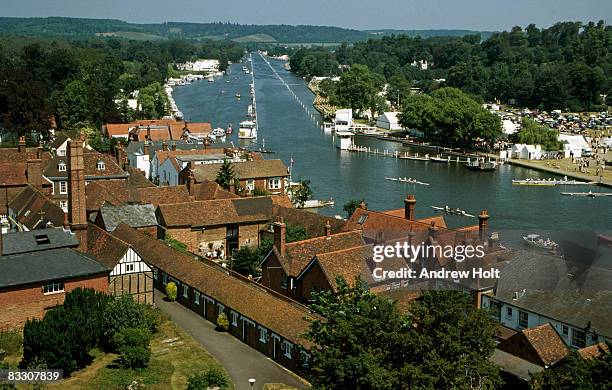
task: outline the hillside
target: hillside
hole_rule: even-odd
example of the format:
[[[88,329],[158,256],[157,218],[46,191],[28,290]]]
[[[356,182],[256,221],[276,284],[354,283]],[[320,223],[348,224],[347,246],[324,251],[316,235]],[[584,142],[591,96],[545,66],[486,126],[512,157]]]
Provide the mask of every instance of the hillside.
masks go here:
[[[439,36],[460,36],[478,32],[466,30],[379,30],[363,31],[336,27],[301,25],[244,25],[229,23],[198,23],[172,22],[153,24],[139,24],[110,19],[91,19],[58,17],[38,18],[18,18],[0,17],[0,33],[34,36],[62,36],[66,37],[113,36],[141,40],[150,40],[176,38],[197,40],[208,39],[218,40],[223,39],[234,40],[238,42],[316,43],[329,43],[352,42],[394,34],[420,35],[424,37]]]

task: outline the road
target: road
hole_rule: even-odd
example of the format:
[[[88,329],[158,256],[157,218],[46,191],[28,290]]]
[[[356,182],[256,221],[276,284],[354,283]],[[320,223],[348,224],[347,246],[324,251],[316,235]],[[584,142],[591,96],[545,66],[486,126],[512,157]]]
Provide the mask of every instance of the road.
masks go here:
[[[253,389],[261,389],[265,383],[282,383],[301,388],[307,388],[303,380],[259,352],[226,333],[217,332],[212,323],[176,302],[168,302],[163,299],[163,294],[155,290],[155,300],[157,307],[170,316],[175,323],[189,334],[197,341],[214,357],[225,367],[235,385],[237,390],[250,390],[249,379],[253,378],[257,380]]]

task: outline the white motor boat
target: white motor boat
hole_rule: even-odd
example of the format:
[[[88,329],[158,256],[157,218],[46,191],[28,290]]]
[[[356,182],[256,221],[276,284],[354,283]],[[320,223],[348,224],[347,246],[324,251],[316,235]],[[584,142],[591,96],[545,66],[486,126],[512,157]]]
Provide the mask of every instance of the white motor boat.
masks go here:
[[[220,128],[216,128],[211,131],[210,135],[212,139],[216,140],[218,139],[223,141],[224,140],[226,136],[226,132],[224,129]]]
[[[242,121],[244,122],[240,122],[239,132],[238,134],[238,138],[243,139],[253,139],[257,138],[257,123],[254,121]]]

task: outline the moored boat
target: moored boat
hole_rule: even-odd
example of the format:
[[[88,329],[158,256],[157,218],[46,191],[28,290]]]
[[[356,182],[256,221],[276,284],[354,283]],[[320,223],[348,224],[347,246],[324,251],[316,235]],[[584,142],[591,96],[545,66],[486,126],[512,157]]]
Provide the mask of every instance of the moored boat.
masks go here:
[[[243,139],[253,139],[257,138],[257,126],[256,122],[252,121],[242,121],[244,122],[240,122],[239,132],[238,134],[238,138]]]
[[[560,246],[549,238],[543,239],[540,235],[536,234],[528,234],[527,236],[523,236],[523,240],[529,245],[542,249],[555,250]]]
[[[476,161],[471,161],[467,163],[466,168],[476,171],[493,171],[495,170],[497,166],[497,162],[491,161],[487,162],[483,160],[474,160]]]

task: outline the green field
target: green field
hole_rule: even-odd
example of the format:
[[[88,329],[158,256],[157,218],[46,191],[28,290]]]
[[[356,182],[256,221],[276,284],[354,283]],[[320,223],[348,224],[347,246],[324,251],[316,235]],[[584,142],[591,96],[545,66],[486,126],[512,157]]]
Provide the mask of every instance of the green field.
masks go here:
[[[158,35],[140,32],[120,31],[113,32],[99,33],[96,35],[108,37],[112,36],[134,40],[150,41],[153,40],[165,40],[168,38]]]
[[[232,39],[233,41],[241,43],[250,43],[254,42],[257,43],[261,43],[276,42],[276,39],[269,35],[265,34],[250,34],[252,35],[248,35]]]

